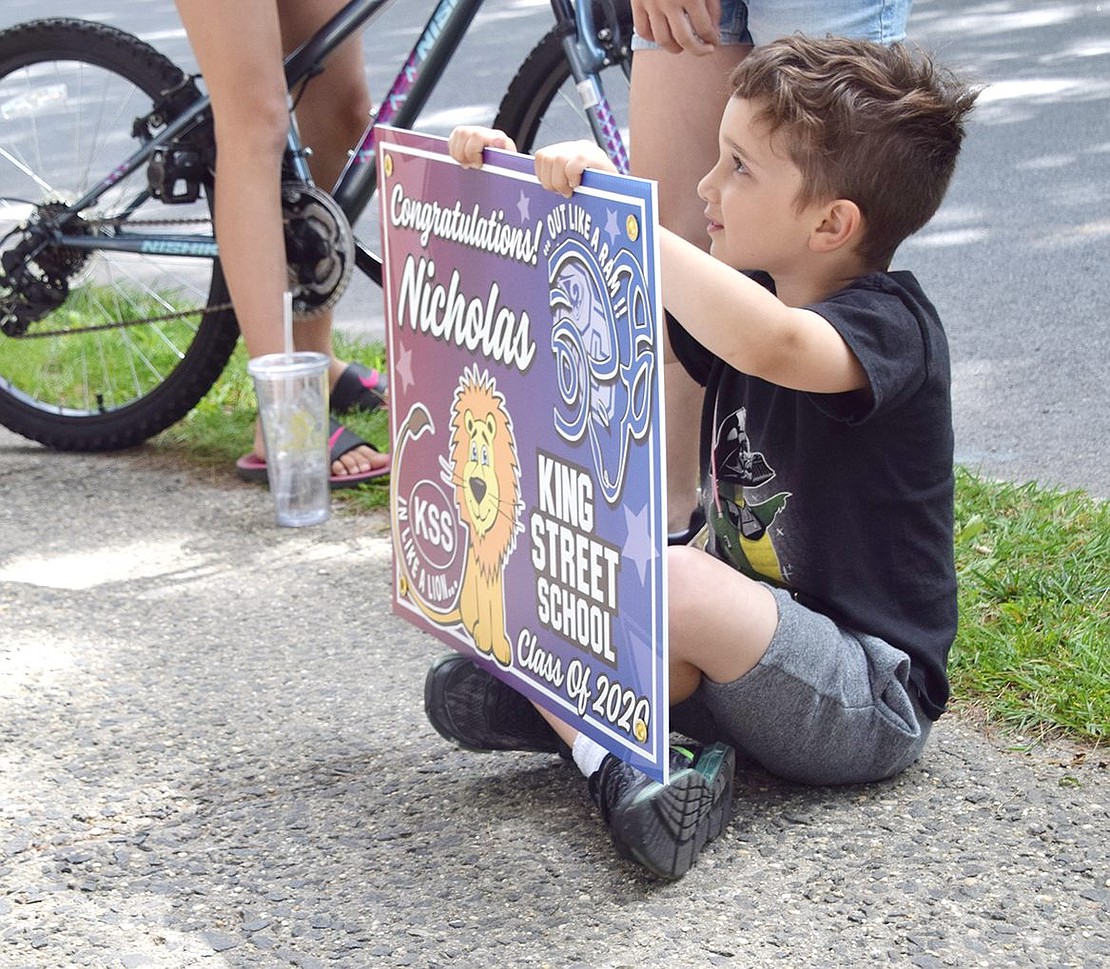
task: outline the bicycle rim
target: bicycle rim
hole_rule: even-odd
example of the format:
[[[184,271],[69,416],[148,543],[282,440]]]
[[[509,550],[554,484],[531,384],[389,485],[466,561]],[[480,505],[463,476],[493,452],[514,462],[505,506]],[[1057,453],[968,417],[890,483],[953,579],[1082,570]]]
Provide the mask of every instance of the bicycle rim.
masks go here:
[[[49,296],[35,304],[22,336],[0,336],[0,422],[21,435],[64,450],[104,450],[132,446],[165,429],[189,411],[219,376],[234,346],[237,330],[231,312],[205,313],[206,306],[226,304],[227,297],[217,263],[210,259],[65,248],[54,246],[33,257]],[[184,79],[176,67],[141,41],[107,26],[68,19],[25,24],[0,34],[0,253],[5,259],[0,294],[8,307],[26,304],[27,285],[12,283],[27,260],[13,252],[27,235],[20,227],[41,217],[44,205],[73,202],[129,155],[166,120],[135,124],[150,115],[154,101]],[[115,230],[174,234],[211,239],[210,215],[204,193],[193,203],[169,206],[150,196],[146,166],[117,182],[79,217],[81,234],[111,236]]]

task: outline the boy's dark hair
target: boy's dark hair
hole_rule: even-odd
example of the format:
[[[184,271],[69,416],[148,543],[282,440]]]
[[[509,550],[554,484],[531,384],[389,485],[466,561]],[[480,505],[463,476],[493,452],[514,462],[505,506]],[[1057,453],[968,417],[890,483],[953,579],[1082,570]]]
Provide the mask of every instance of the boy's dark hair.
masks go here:
[[[858,253],[870,269],[886,269],[899,243],[926,224],[940,205],[950,180],[965,132],[964,120],[979,93],[933,64],[929,58],[897,44],[888,47],[871,42],[835,38],[817,39],[796,35],[754,48],[732,75],[733,96],[756,102],[756,118],[768,125],[804,176],[805,187],[797,203],[800,208],[813,202],[843,198],[857,203],[864,218],[864,230]]]

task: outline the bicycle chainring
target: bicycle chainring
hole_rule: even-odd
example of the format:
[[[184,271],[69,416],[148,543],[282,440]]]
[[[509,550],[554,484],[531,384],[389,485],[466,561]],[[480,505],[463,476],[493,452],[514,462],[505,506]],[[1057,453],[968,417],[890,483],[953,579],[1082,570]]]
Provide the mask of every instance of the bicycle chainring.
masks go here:
[[[316,316],[336,304],[350,281],[354,268],[355,248],[353,232],[346,216],[331,196],[320,188],[297,182],[285,182],[282,186],[282,199],[284,230],[289,283],[293,298],[294,315],[302,317]]]

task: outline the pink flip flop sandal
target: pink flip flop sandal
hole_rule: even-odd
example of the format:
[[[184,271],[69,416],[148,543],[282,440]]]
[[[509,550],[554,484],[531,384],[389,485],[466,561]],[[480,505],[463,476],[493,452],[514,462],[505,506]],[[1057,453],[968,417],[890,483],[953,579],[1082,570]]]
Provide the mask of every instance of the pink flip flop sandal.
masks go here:
[[[358,410],[371,412],[384,405],[388,389],[388,382],[385,374],[375,369],[371,369],[357,362],[351,362],[342,373],[331,390],[330,397],[330,408],[333,413],[342,414]]]
[[[346,453],[360,446],[368,444],[365,440],[333,419],[330,425],[329,448],[330,458],[333,462]],[[244,480],[259,483],[268,483],[268,473],[265,459],[259,457],[251,452],[240,457],[236,462],[236,473]],[[383,467],[353,474],[329,476],[329,483],[332,490],[354,487],[389,474],[390,468],[388,464]]]

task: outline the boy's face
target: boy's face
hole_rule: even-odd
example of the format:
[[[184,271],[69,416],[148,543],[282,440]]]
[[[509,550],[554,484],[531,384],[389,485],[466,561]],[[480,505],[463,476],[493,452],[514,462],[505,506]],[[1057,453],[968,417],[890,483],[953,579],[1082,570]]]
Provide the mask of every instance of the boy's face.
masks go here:
[[[712,256],[736,269],[764,270],[777,279],[804,265],[799,261],[807,255],[811,230],[820,222],[815,205],[799,210],[795,203],[803,186],[803,174],[762,122],[755,122],[756,108],[750,101],[732,97],[725,108],[719,130],[720,155],[717,163],[698,185],[699,196],[705,201]]]

